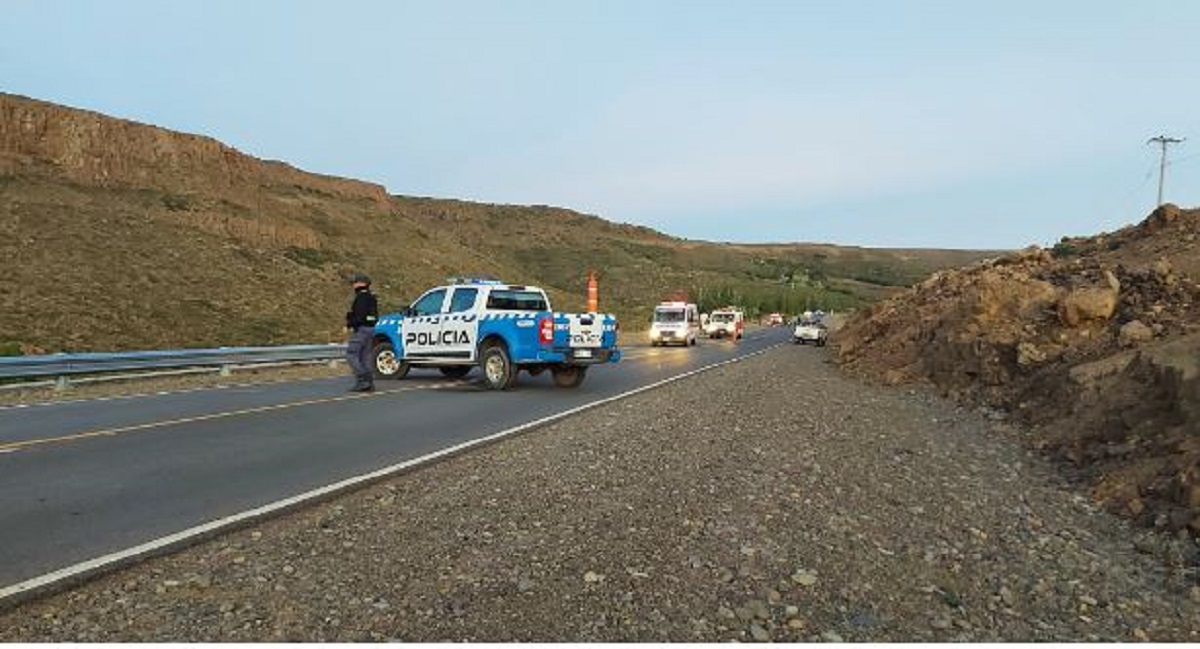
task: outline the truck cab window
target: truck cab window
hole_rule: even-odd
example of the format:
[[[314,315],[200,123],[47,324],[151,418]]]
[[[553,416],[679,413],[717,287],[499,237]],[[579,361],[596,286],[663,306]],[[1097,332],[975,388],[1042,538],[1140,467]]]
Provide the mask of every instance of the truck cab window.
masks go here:
[[[452,296],[449,312],[456,313],[471,311],[474,307],[476,299],[478,294],[478,290],[473,288],[456,288]]]
[[[419,316],[439,314],[446,295],[446,289],[437,289],[426,294],[417,300],[411,307],[413,314]]]

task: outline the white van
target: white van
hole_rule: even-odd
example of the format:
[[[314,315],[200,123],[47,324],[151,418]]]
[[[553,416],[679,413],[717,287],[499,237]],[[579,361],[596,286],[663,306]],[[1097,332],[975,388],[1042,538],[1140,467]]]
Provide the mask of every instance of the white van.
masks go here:
[[[744,317],[743,312],[732,307],[714,310],[711,314],[708,323],[703,329],[709,338],[727,338],[736,341],[744,337]]]
[[[682,302],[662,302],[655,309],[649,333],[650,341],[653,346],[672,344],[680,344],[686,346],[695,346],[700,330],[700,320],[697,304]]]

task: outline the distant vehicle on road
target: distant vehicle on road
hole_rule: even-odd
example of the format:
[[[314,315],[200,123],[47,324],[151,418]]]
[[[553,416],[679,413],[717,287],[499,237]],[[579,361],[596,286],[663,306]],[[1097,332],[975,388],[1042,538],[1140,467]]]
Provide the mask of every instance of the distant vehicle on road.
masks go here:
[[[729,338],[735,341],[741,339],[744,335],[744,316],[741,310],[732,308],[716,309],[710,314],[708,322],[704,329],[705,334],[710,338]]]
[[[782,326],[785,321],[784,316],[780,313],[771,313],[767,316],[766,321],[767,326]]]
[[[804,321],[823,322],[827,314],[821,310],[816,310],[814,311],[806,311],[801,314],[798,319],[800,321]]]
[[[700,330],[700,319],[697,306],[693,303],[679,302],[662,302],[655,309],[649,333],[649,338],[652,346],[675,344],[686,346],[695,346]]]
[[[819,321],[812,319],[801,319],[795,326],[793,333],[793,342],[796,344],[805,344],[811,342],[817,346],[825,346],[828,336],[828,331],[826,325]]]

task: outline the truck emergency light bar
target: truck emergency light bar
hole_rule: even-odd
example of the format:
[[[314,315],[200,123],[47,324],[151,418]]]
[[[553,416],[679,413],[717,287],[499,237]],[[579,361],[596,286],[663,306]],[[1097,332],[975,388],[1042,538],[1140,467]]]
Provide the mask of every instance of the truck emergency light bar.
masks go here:
[[[504,285],[503,281],[498,280],[491,278],[452,277],[449,277],[447,283],[453,285],[471,284],[490,285]]]

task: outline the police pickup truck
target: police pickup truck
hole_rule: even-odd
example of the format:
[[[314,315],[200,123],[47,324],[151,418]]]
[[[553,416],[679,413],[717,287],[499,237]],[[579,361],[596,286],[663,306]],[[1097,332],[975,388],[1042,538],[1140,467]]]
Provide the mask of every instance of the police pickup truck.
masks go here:
[[[618,323],[612,314],[554,312],[544,291],[534,286],[511,285],[495,280],[464,279],[426,291],[410,306],[397,313],[382,315],[377,322],[374,354],[375,376],[382,378],[403,378],[412,366],[438,368],[446,377],[461,378],[479,365],[486,387],[502,391],[513,386],[520,369],[536,375],[549,370],[558,387],[579,387],[591,365],[619,361],[621,354],[617,346]]]

